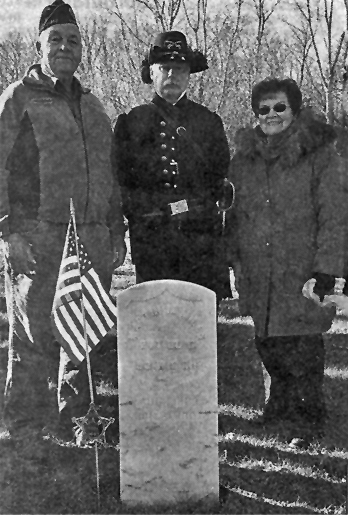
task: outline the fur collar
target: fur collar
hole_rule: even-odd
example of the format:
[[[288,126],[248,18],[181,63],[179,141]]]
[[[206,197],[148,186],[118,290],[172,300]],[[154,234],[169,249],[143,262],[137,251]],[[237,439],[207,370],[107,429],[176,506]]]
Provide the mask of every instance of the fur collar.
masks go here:
[[[280,157],[281,161],[284,166],[292,166],[304,155],[315,152],[319,148],[335,141],[336,137],[336,133],[333,127],[320,119],[311,108],[301,109],[300,114],[286,130],[275,137],[269,142],[258,126],[254,128],[249,127],[238,130],[236,134],[236,149],[238,154],[253,160],[259,155],[266,160],[272,160]]]

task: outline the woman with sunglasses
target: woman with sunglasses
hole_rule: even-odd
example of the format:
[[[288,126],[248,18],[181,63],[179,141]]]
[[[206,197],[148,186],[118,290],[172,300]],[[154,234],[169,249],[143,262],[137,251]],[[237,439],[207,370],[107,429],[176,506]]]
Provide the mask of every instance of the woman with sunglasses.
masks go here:
[[[334,289],[335,277],[343,277],[346,214],[348,202],[344,179],[344,166],[334,147],[335,131],[308,108],[302,110],[302,94],[294,80],[265,79],[253,87],[251,103],[257,120],[257,127],[238,130],[236,139],[237,149],[231,165],[230,180],[234,183],[236,192],[235,206],[231,213],[230,258],[235,272],[241,315],[253,317],[255,328],[255,343],[264,366],[266,405],[259,424],[283,423],[291,446],[308,446],[312,440],[322,436],[326,412],[323,393],[324,363],[324,344],[322,334],[330,328],[335,312],[333,305],[325,306],[320,302]],[[307,299],[302,293],[303,287],[314,283],[314,292]]]

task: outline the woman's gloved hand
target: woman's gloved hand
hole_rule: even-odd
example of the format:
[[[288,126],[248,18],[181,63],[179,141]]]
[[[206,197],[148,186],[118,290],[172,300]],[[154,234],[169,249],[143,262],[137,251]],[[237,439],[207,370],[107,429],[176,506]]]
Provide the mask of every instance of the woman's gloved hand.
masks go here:
[[[314,286],[313,293],[319,297],[320,301],[324,300],[325,295],[329,295],[334,292],[335,282],[335,277],[331,275],[319,272],[315,272],[312,277],[317,281]]]
[[[334,277],[327,274],[314,273],[312,278],[307,281],[304,286],[302,290],[302,294],[307,298],[313,300],[317,304],[323,306],[331,305],[333,303],[331,301],[326,299],[324,301],[325,296],[329,296],[331,292],[334,293],[335,279]]]

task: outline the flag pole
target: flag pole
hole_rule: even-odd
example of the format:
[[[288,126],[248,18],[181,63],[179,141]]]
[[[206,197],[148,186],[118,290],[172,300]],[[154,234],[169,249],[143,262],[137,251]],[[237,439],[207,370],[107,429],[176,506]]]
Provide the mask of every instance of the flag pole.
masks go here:
[[[75,212],[72,198],[70,198],[70,211],[73,223],[75,243],[79,275],[80,279],[81,287],[81,311],[82,315],[85,346],[86,361],[90,394],[91,403],[94,407],[94,396],[92,378],[91,368],[88,345],[88,339],[86,326],[85,307],[84,308],[83,291],[80,262],[79,257],[79,251],[77,238],[78,238],[77,234]],[[96,476],[97,482],[97,511],[99,514],[100,508],[100,482],[99,465],[98,446],[96,441],[95,443]]]
[[[94,397],[92,379],[90,360],[88,348],[88,339],[86,326],[85,307],[84,309],[83,293],[81,275],[81,270],[79,256],[79,251],[77,237],[76,223],[75,212],[72,198],[70,198],[70,210],[73,223],[75,243],[76,253],[77,257],[78,269],[80,279],[81,287],[81,311],[82,315],[84,336],[85,344],[85,349],[87,369],[88,375],[90,394],[91,401],[94,405]]]

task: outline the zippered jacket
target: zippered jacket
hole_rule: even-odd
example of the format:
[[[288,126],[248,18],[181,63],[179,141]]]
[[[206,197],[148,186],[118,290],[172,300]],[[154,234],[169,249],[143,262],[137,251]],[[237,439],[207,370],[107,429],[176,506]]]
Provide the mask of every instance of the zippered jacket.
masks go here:
[[[70,214],[69,209],[71,197],[74,203],[77,223],[106,223],[114,234],[124,234],[124,227],[119,188],[115,166],[113,164],[113,140],[110,120],[98,99],[86,89],[74,78],[75,84],[80,90],[80,105],[79,120],[76,120],[72,111],[63,95],[56,91],[52,81],[42,74],[40,65],[33,65],[24,78],[9,86],[0,97],[0,232],[4,236],[13,232],[24,232],[28,220],[59,223],[68,223]]]

